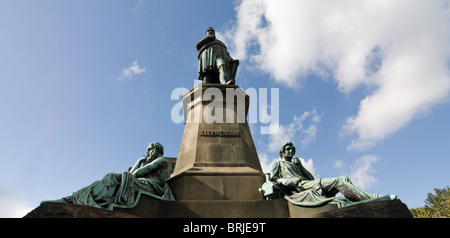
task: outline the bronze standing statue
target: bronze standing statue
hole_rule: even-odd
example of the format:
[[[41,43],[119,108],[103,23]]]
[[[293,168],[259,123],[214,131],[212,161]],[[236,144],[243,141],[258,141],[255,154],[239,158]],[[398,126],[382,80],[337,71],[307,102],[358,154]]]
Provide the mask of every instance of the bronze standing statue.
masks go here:
[[[202,39],[196,43],[196,47],[199,52],[198,55],[199,62],[198,73],[198,79],[202,80],[204,84],[205,83],[215,83],[233,85],[235,84],[235,78],[239,62],[240,61],[232,59],[225,45],[222,41],[216,39],[215,32],[212,27],[208,27],[206,31],[206,36]]]

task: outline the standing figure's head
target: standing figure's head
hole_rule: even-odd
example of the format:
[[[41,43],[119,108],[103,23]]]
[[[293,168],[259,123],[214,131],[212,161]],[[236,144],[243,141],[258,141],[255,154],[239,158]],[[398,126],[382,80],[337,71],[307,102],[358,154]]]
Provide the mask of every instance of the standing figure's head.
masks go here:
[[[152,142],[154,143],[150,143],[147,150],[147,154],[149,158],[155,159],[163,155],[164,154],[164,150],[163,146],[160,143],[156,142]]]
[[[209,36],[214,36],[215,38],[215,31],[212,27],[208,27],[206,30],[206,35]]]
[[[291,161],[294,155],[295,155],[295,151],[296,151],[295,147],[292,142],[288,142],[282,146],[280,150],[280,156],[281,158],[286,160]]]

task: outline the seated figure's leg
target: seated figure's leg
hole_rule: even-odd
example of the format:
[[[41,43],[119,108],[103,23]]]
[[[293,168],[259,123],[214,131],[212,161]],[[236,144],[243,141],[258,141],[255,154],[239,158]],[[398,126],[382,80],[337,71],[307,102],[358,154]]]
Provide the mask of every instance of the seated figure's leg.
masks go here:
[[[64,203],[79,204],[93,206],[97,207],[101,207],[110,203],[114,201],[116,192],[120,184],[121,180],[121,174],[113,173],[108,173],[100,180],[95,181],[90,185],[82,188],[75,192],[70,196],[65,197],[61,199],[50,201],[42,201],[45,202],[55,202]]]
[[[323,190],[326,194],[335,195],[339,192],[341,193],[348,199],[355,202],[358,201],[365,200],[377,197],[377,195],[372,194],[365,191],[352,184],[351,180],[346,176],[337,177],[321,179],[320,184]]]
[[[101,205],[110,203],[114,201],[116,194],[117,191],[121,182],[121,174],[117,173],[107,173],[100,181],[96,182],[91,185],[90,194],[95,201],[99,204]]]

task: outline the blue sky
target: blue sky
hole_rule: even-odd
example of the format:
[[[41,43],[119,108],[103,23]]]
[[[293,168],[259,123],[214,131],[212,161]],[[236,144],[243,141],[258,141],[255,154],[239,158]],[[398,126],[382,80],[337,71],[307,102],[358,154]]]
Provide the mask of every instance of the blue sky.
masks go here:
[[[158,141],[165,147],[165,156],[177,157],[185,124],[174,123],[170,113],[177,100],[171,100],[171,92],[180,87],[189,89],[196,83],[198,62],[195,43],[202,38],[207,27],[214,27],[220,40],[226,43],[233,58],[241,60],[236,82],[242,88],[268,89],[277,88],[279,92],[279,127],[271,127],[271,134],[260,134],[260,121],[250,125],[263,168],[278,157],[279,146],[291,139],[297,147],[297,154],[316,177],[349,176],[354,183],[375,194],[395,194],[410,207],[423,206],[427,193],[449,185],[450,121],[450,63],[449,1],[391,1],[387,2],[351,1],[156,1],[145,0],[125,1],[98,0],[93,1],[11,1],[0,1],[0,159],[2,167],[0,183],[0,217],[20,217],[43,201],[61,198],[101,178],[105,173],[124,171],[143,155],[149,142]]]

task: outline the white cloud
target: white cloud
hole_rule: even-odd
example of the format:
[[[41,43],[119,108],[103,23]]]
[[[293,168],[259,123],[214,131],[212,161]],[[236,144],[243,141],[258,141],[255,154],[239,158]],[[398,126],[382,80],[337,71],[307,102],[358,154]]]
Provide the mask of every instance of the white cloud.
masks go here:
[[[317,131],[317,127],[321,120],[321,117],[314,108],[312,111],[306,111],[300,116],[295,115],[291,123],[287,125],[271,125],[269,129],[270,130],[269,137],[268,150],[272,152],[278,151],[284,143],[291,141],[295,144],[299,142],[301,147],[305,147],[315,140],[316,135]]]
[[[20,218],[24,216],[29,212],[35,208],[31,207],[29,202],[24,201],[21,197],[15,194],[11,193],[0,192],[0,218]]]
[[[340,160],[339,160],[335,162],[333,166],[334,168],[341,169],[344,167],[344,162]]]
[[[136,75],[137,75],[145,72],[146,70],[145,68],[141,68],[138,64],[137,60],[133,61],[128,68],[123,69],[121,74],[118,78],[118,80],[128,79],[131,80],[135,74]]]
[[[366,155],[356,159],[354,163],[350,166],[351,173],[349,177],[353,183],[355,185],[361,188],[365,189],[369,188],[373,185],[379,181],[372,175],[374,173],[373,164],[380,160],[380,158],[376,156],[372,155]]]
[[[132,10],[132,12],[136,12],[135,13],[139,11],[139,10],[143,5],[144,0],[138,0],[136,4],[134,6]]]
[[[297,87],[312,73],[325,77],[333,77],[340,92],[349,93],[362,86],[368,87],[371,91],[361,102],[357,115],[350,116],[343,127],[345,133],[349,135],[357,134],[358,138],[351,143],[349,149],[366,149],[375,145],[379,141],[405,127],[415,117],[429,111],[432,106],[437,104],[447,97],[450,91],[449,61],[450,57],[450,12],[449,1],[407,0],[385,1],[368,1],[332,0],[308,1],[287,0],[283,1],[257,0],[243,0],[236,8],[237,22],[224,34],[235,58],[250,61],[259,70],[270,75],[275,81]]]
[[[358,140],[353,141],[349,148],[356,149],[363,149],[373,144],[377,141],[393,133],[406,126],[413,118],[429,111],[431,107],[447,96],[450,86],[450,80],[446,71],[434,59],[438,56],[429,56],[433,52],[420,52],[416,49],[410,51],[406,51],[400,55],[388,61],[386,66],[382,68],[377,76],[382,82],[376,92],[361,101],[358,115],[348,119],[345,126],[346,132],[356,132],[359,136]]]
[[[307,146],[315,140],[318,125],[323,118],[314,109],[311,111],[306,111],[300,116],[295,115],[291,123],[287,125],[271,125],[269,129],[271,131],[268,135],[268,142],[262,147],[264,151],[258,151],[258,154],[262,168],[265,173],[269,172],[270,164],[274,161],[280,159],[279,155],[279,151],[282,146],[289,141],[293,142],[299,152],[299,148],[303,148]],[[312,158],[306,159],[299,157],[300,160],[304,167],[315,176],[315,170]],[[268,154],[277,155],[274,157],[268,155]]]
[[[316,175],[315,170],[314,164],[312,158],[307,159],[309,160],[304,160],[306,159],[299,157],[301,158],[299,158],[302,164],[315,178],[315,179],[319,179],[318,178],[319,175]]]

